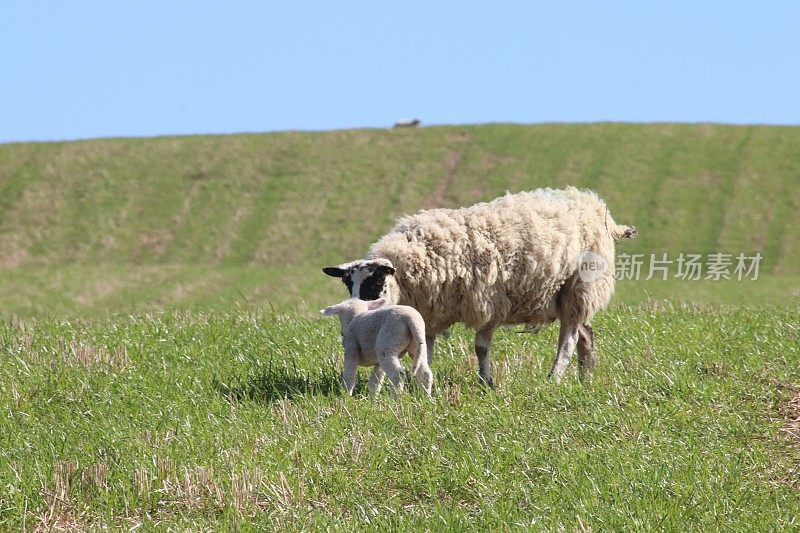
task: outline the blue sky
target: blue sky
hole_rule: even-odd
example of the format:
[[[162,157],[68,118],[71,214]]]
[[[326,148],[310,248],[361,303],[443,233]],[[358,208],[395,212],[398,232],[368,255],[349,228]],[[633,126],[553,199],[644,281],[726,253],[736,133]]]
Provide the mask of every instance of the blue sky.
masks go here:
[[[426,124],[517,122],[657,121],[800,124],[800,2],[414,2],[304,2],[300,1],[260,2],[147,1],[127,2],[4,0],[0,6],[0,142],[111,137],[390,126],[396,119],[418,117]]]

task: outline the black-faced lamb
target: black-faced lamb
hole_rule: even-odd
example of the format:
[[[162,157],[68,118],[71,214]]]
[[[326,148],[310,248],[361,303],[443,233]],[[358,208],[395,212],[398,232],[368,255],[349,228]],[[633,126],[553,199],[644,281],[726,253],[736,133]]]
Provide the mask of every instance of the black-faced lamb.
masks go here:
[[[381,298],[376,300],[368,301],[353,298],[321,310],[322,315],[328,316],[337,315],[340,319],[342,339],[345,352],[343,378],[346,390],[351,394],[355,385],[358,366],[372,366],[373,370],[368,383],[368,389],[372,395],[379,393],[385,374],[397,391],[402,391],[404,386],[404,370],[398,358],[408,352],[412,357],[412,372],[417,382],[427,394],[431,394],[433,378],[426,357],[425,324],[421,315],[411,307],[399,305],[384,306],[385,300]]]
[[[416,308],[424,319],[427,330],[427,347],[429,364],[436,337],[458,321],[476,330],[475,346],[481,380],[491,386],[489,355],[494,330],[504,324],[525,324],[532,327],[560,320],[560,330],[556,356],[549,375],[557,381],[562,377],[577,345],[580,378],[590,380],[597,364],[591,321],[595,313],[607,306],[615,289],[614,268],[615,241],[636,235],[635,228],[614,223],[606,205],[595,193],[568,187],[562,190],[543,189],[506,195],[490,202],[459,209],[431,209],[401,218],[392,230],[372,245],[365,259],[322,269],[326,274],[341,278],[354,298],[369,300],[381,298]]]

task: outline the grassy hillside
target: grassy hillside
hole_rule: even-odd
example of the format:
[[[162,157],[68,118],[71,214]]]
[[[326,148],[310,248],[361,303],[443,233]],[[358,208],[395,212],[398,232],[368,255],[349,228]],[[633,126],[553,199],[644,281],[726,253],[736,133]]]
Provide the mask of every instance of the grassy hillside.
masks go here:
[[[502,125],[0,145],[0,530],[172,529],[478,530],[517,529],[581,531],[702,530],[767,531],[796,529],[799,519],[800,410],[800,265],[800,128],[596,124],[523,126]],[[466,205],[511,191],[569,184],[596,190],[607,200],[617,221],[638,226],[641,236],[617,249],[621,253],[762,253],[763,263],[756,281],[621,281],[615,306],[594,321],[600,365],[592,386],[580,386],[573,365],[559,386],[544,379],[555,350],[557,327],[532,336],[508,329],[498,331],[491,356],[496,390],[478,385],[471,336],[461,326],[437,343],[432,400],[411,391],[399,398],[365,396],[365,369],[355,397],[343,396],[337,382],[342,363],[338,324],[307,312],[345,297],[341,284],[319,272],[321,266],[360,257],[400,214],[428,207]],[[747,304],[753,308],[651,302],[629,306],[647,299]]]
[[[493,125],[392,130],[359,130],[318,133],[287,133],[0,145],[0,312],[24,314],[96,314],[106,309],[127,311],[134,308],[248,305],[320,305],[342,296],[342,288],[319,272],[321,266],[362,256],[372,241],[389,229],[397,215],[427,207],[466,205],[511,191],[569,184],[594,189],[606,199],[617,221],[638,226],[641,235],[618,251],[630,253],[763,253],[760,281],[713,284],[688,281],[620,283],[620,300],[634,302],[648,297],[726,302],[791,302],[800,292],[800,128],[697,125],[590,124],[586,125]]]

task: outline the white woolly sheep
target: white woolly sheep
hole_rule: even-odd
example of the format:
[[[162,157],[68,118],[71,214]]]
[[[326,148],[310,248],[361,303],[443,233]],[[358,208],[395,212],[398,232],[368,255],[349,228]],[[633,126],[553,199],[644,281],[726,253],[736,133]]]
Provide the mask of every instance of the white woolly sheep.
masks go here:
[[[404,371],[398,357],[408,352],[412,357],[412,372],[418,384],[430,395],[433,378],[426,356],[425,325],[423,318],[416,310],[408,306],[394,305],[383,307],[385,299],[366,301],[353,298],[321,310],[322,314],[326,316],[338,315],[341,325],[342,342],[345,350],[343,380],[348,393],[352,394],[355,385],[358,366],[374,366],[368,384],[369,392],[374,395],[379,393],[385,374],[396,389],[402,391],[404,386]]]
[[[401,218],[392,230],[372,245],[365,259],[322,269],[326,274],[341,278],[352,296],[367,300],[383,297],[389,302],[410,305],[417,309],[425,320],[429,364],[436,337],[458,321],[476,330],[475,346],[481,381],[491,386],[489,355],[494,330],[504,324],[544,325],[558,319],[561,325],[556,356],[549,375],[557,381],[562,378],[577,344],[579,373],[582,380],[590,380],[596,365],[593,334],[590,323],[596,312],[606,307],[614,291],[614,242],[635,236],[635,228],[616,224],[603,201],[594,192],[568,187],[563,190],[542,189],[503,196],[490,202],[459,209],[431,209]]]

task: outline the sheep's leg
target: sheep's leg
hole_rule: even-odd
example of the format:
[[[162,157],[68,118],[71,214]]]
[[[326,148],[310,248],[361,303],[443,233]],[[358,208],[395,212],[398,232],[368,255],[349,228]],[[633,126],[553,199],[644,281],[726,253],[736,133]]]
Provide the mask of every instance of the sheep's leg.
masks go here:
[[[482,383],[490,387],[494,387],[490,369],[490,352],[493,335],[495,328],[493,326],[483,328],[476,333],[475,342],[475,351],[477,356],[479,369],[479,376]]]
[[[426,336],[426,343],[427,361],[429,368],[432,364],[433,358],[433,350],[436,339],[436,334],[431,336]]]
[[[379,364],[393,386],[393,390],[401,392],[403,391],[405,378],[405,371],[400,362],[397,354],[379,354],[378,356]]]
[[[347,390],[348,394],[352,395],[356,382],[357,378],[358,358],[358,354],[348,351],[345,352],[344,362],[343,381],[345,389]]]
[[[381,389],[384,378],[386,374],[381,368],[380,365],[374,365],[373,369],[368,382],[368,389],[372,396],[377,396]]]
[[[583,383],[590,383],[592,379],[597,363],[597,359],[594,341],[593,330],[588,323],[582,325],[579,329],[579,334],[577,346],[579,375],[580,379]]]
[[[562,378],[571,359],[574,350],[578,340],[578,325],[565,322],[562,318],[560,330],[557,353],[549,377],[557,382]]]

